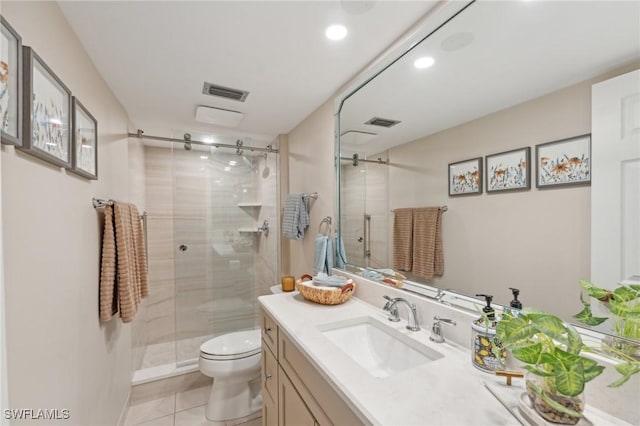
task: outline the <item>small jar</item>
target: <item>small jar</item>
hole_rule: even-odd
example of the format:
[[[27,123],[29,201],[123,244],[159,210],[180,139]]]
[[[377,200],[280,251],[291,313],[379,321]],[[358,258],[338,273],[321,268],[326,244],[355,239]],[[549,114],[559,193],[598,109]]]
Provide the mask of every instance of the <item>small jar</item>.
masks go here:
[[[281,284],[282,290],[283,292],[287,292],[294,291],[295,289],[295,277],[293,276],[283,276],[281,279]]]

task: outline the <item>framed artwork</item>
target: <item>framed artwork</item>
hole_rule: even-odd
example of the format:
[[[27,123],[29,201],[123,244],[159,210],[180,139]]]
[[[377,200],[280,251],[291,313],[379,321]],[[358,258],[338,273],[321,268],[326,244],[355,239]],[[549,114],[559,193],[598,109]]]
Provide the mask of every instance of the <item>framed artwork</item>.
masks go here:
[[[482,157],[449,164],[448,168],[449,188],[449,196],[481,194],[483,186],[482,181]]]
[[[24,82],[23,123],[23,138],[22,149],[27,153],[56,165],[70,169],[72,160],[71,139],[71,92],[53,72],[30,47],[24,46],[23,51]]]
[[[1,143],[10,145],[22,146],[22,111],[21,107],[22,99],[22,47],[21,38],[18,33],[14,30],[4,18],[0,16],[1,31],[0,34],[0,115]]]
[[[97,147],[97,121],[75,96],[72,99],[72,167],[69,171],[89,179],[97,179]]]
[[[530,146],[518,149],[486,156],[485,159],[486,180],[487,192],[497,192],[519,190],[529,190],[531,185],[530,180]]]
[[[537,176],[536,185],[539,188],[546,188],[570,185],[589,185],[591,180],[591,134],[584,135],[536,145],[536,172]]]

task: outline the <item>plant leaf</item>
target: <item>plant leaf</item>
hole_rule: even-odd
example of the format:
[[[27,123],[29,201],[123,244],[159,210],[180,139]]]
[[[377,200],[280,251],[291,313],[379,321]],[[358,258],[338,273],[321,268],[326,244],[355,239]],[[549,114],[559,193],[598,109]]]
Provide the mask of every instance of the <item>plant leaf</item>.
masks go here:
[[[604,322],[609,318],[605,317],[593,317],[590,307],[585,307],[582,311],[577,314],[573,315],[573,318],[577,319],[581,323],[592,326],[598,325]]]
[[[567,343],[567,352],[574,354],[579,354],[582,349],[583,345],[582,339],[580,335],[577,330],[573,327],[569,325],[566,326],[568,340]]]
[[[627,302],[636,299],[640,297],[640,293],[632,288],[624,285],[620,285],[620,287],[616,288],[613,293],[615,301],[620,302]]]
[[[570,364],[567,366],[561,362],[559,362],[553,365],[555,376],[555,381],[558,392],[567,396],[576,396],[583,392],[585,383],[582,363],[578,362]]]
[[[640,362],[630,362],[626,363],[618,364],[615,368],[622,376],[617,380],[609,385],[609,387],[618,387],[620,386],[630,379],[631,376],[640,372]]]
[[[580,295],[580,300],[584,307],[582,311],[577,314],[573,315],[573,318],[575,318],[580,322],[587,325],[593,326],[598,325],[606,321],[609,318],[603,317],[594,317],[592,314],[591,305],[589,301],[583,299],[582,292]]]
[[[519,360],[528,364],[538,364],[541,355],[542,349],[542,343],[537,343],[532,345],[516,348],[511,349],[513,356]]]
[[[597,365],[587,370],[584,370],[583,375],[584,373],[584,379],[585,383],[586,383],[598,376],[605,370],[604,366]]]
[[[553,372],[546,371],[535,367],[530,365],[525,365],[521,368],[523,368],[532,373],[539,376],[544,377],[551,377],[554,375]]]
[[[579,282],[582,287],[586,290],[588,295],[595,298],[599,299],[607,297],[611,292],[603,288],[598,287],[588,281],[584,280],[580,280]]]
[[[627,302],[620,302],[616,300],[611,300],[609,303],[609,309],[611,313],[620,317],[625,318],[636,319],[640,319],[640,303],[631,304]]]
[[[562,339],[562,334],[566,332],[566,329],[562,320],[554,315],[546,314],[545,315],[541,315],[532,320],[532,325],[540,332],[554,339]]]
[[[509,347],[510,342],[515,342],[531,338],[535,334],[536,330],[533,326],[531,326],[525,318],[521,317],[514,318],[512,317],[503,317],[502,321],[499,321],[496,327],[499,340]]]

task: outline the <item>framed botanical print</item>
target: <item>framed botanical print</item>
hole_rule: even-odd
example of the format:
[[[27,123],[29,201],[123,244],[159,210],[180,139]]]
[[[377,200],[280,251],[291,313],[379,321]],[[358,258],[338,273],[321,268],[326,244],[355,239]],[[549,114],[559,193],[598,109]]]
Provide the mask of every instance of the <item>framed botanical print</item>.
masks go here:
[[[71,92],[64,84],[30,47],[24,46],[23,51],[24,82],[23,123],[23,141],[22,148],[25,152],[51,163],[66,168],[70,168],[72,161],[71,138]]]
[[[486,156],[486,165],[485,163],[487,192],[496,192],[522,190],[526,190],[530,189],[530,146],[518,149]]]
[[[69,171],[89,179],[97,179],[97,148],[97,121],[76,97],[72,97],[72,167]]]
[[[545,188],[558,187],[570,185],[590,185],[591,179],[591,134],[584,135],[536,145],[536,165],[537,177],[536,186],[539,188]]]
[[[4,18],[0,16],[1,29],[0,36],[0,119],[1,139],[2,143],[20,146],[22,142],[22,110],[21,106],[22,100],[22,45],[20,36],[9,24]]]
[[[476,194],[481,194],[483,186],[482,179],[482,157],[449,164],[448,179],[449,177],[449,196],[469,195]]]

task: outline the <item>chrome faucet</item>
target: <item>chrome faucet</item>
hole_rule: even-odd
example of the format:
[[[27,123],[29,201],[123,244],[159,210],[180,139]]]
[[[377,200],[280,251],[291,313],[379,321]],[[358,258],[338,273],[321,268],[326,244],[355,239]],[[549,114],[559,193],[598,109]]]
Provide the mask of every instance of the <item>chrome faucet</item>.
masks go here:
[[[441,343],[445,342],[444,334],[442,330],[441,323],[443,323],[455,326],[457,324],[455,320],[443,318],[437,317],[439,316],[434,316],[434,322],[432,326],[432,332],[430,338],[430,340],[436,343]]]
[[[420,329],[418,322],[417,315],[417,310],[415,304],[410,303],[406,299],[402,298],[391,298],[385,295],[384,297],[387,301],[383,308],[384,311],[388,311],[390,315],[388,319],[389,321],[396,322],[400,321],[397,303],[400,302],[404,303],[407,307],[408,313],[408,325],[405,327],[409,330],[414,331],[419,331]]]

